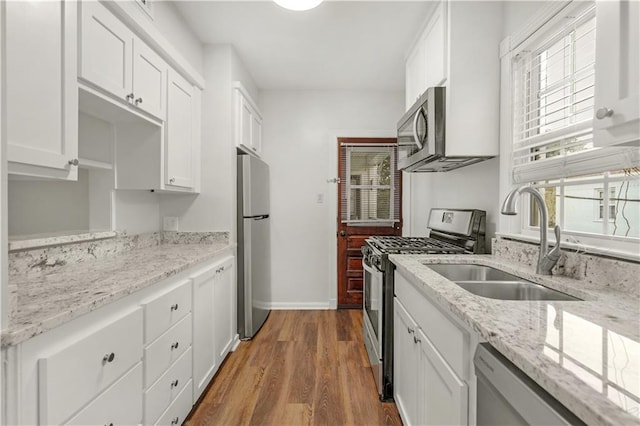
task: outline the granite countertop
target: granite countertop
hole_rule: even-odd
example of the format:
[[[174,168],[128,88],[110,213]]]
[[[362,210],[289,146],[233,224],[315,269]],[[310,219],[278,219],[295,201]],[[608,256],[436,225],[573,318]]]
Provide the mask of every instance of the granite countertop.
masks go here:
[[[9,285],[14,297],[8,326],[2,333],[2,346],[16,345],[32,337],[52,329],[73,319],[181,272],[201,262],[214,258],[235,247],[225,239],[211,239],[205,243],[194,240],[172,241],[161,237],[151,243],[132,245],[129,237],[127,249],[102,248],[96,243],[77,246],[78,253],[72,253],[76,246],[65,246],[63,254],[40,251],[37,255],[29,255],[17,260],[9,276]],[[88,253],[94,257],[78,259],[81,253]],[[108,254],[96,255],[102,251],[112,251]]]
[[[495,256],[486,255],[470,256],[442,255],[390,255],[390,259],[397,267],[417,288],[467,325],[480,336],[480,341],[487,341],[524,372],[586,423],[607,425],[640,424],[640,299],[635,293],[609,288],[606,284],[582,281],[566,277],[541,276],[534,274],[530,267]],[[427,263],[469,263],[491,266],[580,298],[584,301],[509,301],[484,298],[468,292],[427,267]]]

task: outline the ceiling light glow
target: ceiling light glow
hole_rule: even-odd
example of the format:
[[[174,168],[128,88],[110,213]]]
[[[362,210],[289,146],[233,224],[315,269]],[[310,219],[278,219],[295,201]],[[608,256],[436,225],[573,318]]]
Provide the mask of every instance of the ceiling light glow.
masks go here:
[[[312,9],[318,6],[324,0],[274,0],[276,4],[286,9],[297,11],[303,11]]]

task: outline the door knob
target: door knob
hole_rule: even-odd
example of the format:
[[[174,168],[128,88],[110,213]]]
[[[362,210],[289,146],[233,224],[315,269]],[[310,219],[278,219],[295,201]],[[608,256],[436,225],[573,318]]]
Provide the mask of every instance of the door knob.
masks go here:
[[[341,231],[340,232],[340,236],[345,237],[347,235],[345,231],[343,230]]]
[[[601,107],[603,108],[599,108],[596,112],[596,118],[600,120],[612,116],[614,112],[612,109],[605,107]]]

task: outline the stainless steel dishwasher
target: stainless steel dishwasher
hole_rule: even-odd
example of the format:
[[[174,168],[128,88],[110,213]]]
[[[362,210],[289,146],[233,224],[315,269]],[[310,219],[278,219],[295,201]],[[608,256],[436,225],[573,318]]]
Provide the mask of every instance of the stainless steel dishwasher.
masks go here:
[[[496,350],[487,343],[479,344],[474,357],[474,362],[477,378],[477,426],[510,425],[584,425],[584,423]]]

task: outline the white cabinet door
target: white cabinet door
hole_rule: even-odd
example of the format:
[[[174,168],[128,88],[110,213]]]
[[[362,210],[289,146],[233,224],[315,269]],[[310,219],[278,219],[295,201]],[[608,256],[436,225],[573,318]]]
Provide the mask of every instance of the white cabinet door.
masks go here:
[[[262,141],[262,119],[256,114],[251,115],[251,149],[259,155],[261,155]]]
[[[417,370],[419,357],[418,346],[414,340],[417,330],[417,325],[410,316],[396,297],[394,300],[394,397],[398,410],[405,425],[409,425],[418,424],[418,394],[417,396],[418,385]]]
[[[97,1],[87,1],[81,3],[82,16],[81,23],[81,40],[80,77],[109,92],[122,100],[130,101],[133,96],[132,89],[132,67],[134,34],[113,14]]]
[[[217,369],[215,341],[214,296],[216,270],[219,266],[217,264],[199,274],[192,277],[193,285],[193,305],[192,309],[193,319],[193,340],[192,344],[193,356],[193,402],[197,400],[206,388]]]
[[[440,4],[436,10],[427,27],[425,32],[424,43],[424,85],[420,93],[424,92],[428,87],[439,86],[444,84],[446,80],[446,20],[445,15],[446,9],[446,5]]]
[[[235,330],[235,310],[234,261],[233,257],[228,257],[216,270],[217,274],[214,281],[214,333],[216,356],[216,364],[220,365],[230,351],[236,331]]]
[[[419,358],[417,379],[418,383],[417,420],[418,424],[433,425],[467,425],[467,406],[468,396],[466,383],[460,380],[440,355],[421,329],[415,333],[419,354]]]
[[[135,368],[130,371],[83,409],[64,425],[75,425],[79,426],[90,425],[129,425],[140,424],[142,417],[142,364],[138,363]]]
[[[133,91],[134,95],[133,104],[137,107],[160,119],[164,119],[166,107],[165,108],[167,81],[167,73],[168,67],[164,60],[143,42],[137,38],[134,43],[133,72]]]
[[[172,69],[169,69],[168,77],[167,104],[167,117],[165,133],[166,142],[165,147],[165,163],[166,167],[165,180],[165,185],[193,188],[195,184],[193,151],[195,147],[195,133],[194,124],[195,106],[194,87]]]
[[[240,102],[239,118],[240,138],[239,136],[240,144],[243,146],[250,149],[252,144],[251,143],[252,110],[250,105],[246,99],[240,94],[239,104]]]
[[[594,141],[597,146],[605,146],[617,144],[627,144],[640,145],[640,2],[618,0],[616,1],[596,2],[596,49]]]
[[[421,93],[420,91],[424,86],[424,51],[422,40],[420,40],[407,60],[405,73],[406,75],[406,79],[405,106],[407,110],[413,105]]]
[[[6,122],[7,150],[10,173],[73,180],[77,180],[77,166],[69,163],[77,158],[78,136],[77,49],[76,33],[77,5],[73,2],[58,1],[44,2],[10,1],[4,3],[6,13],[4,38],[6,45],[5,57],[6,75]],[[28,168],[37,165],[37,170]]]

